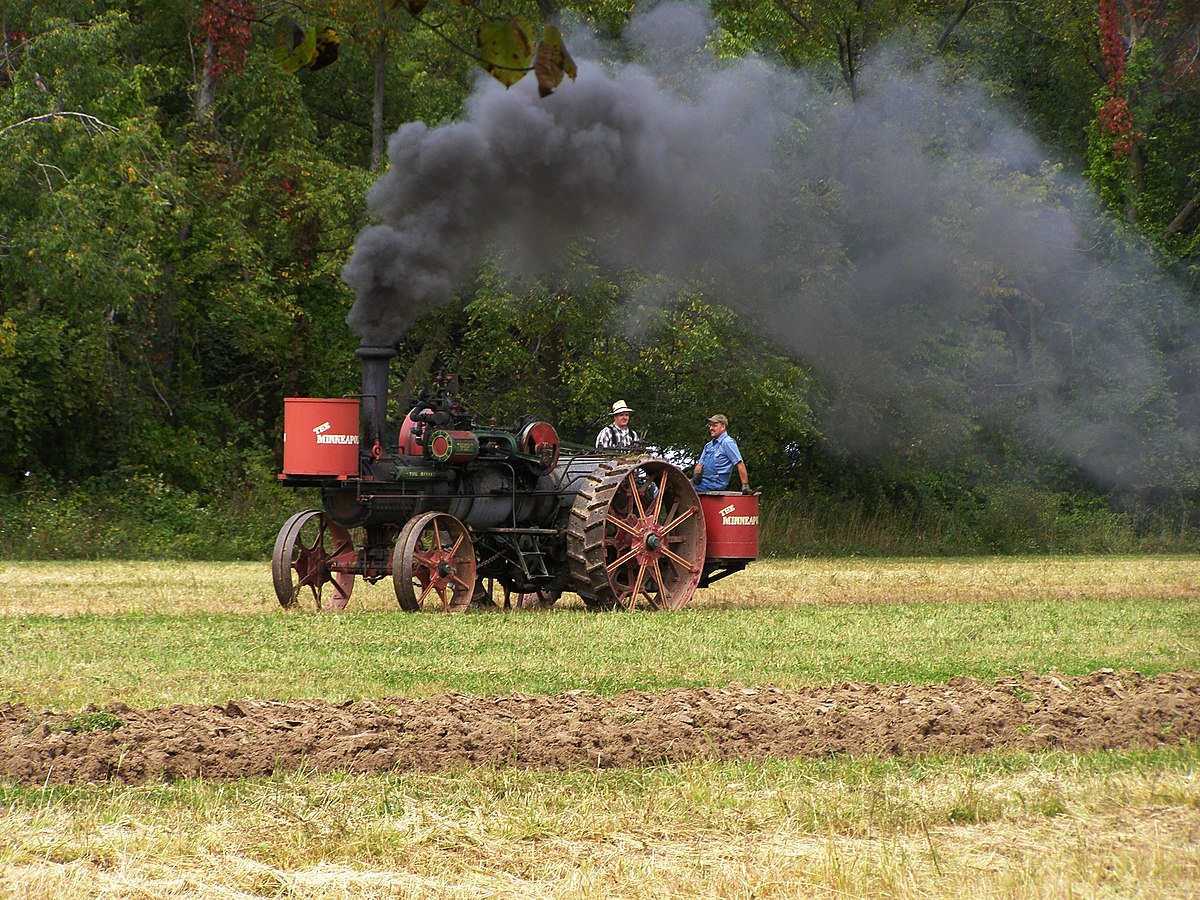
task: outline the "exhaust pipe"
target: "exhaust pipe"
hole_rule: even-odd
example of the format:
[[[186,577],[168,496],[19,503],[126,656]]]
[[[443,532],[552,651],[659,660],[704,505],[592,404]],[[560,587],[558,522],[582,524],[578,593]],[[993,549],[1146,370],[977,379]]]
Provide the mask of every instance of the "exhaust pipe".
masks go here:
[[[377,458],[383,443],[383,429],[386,418],[390,362],[397,354],[393,348],[363,344],[354,353],[360,359],[362,382],[362,431],[364,450],[369,449]]]

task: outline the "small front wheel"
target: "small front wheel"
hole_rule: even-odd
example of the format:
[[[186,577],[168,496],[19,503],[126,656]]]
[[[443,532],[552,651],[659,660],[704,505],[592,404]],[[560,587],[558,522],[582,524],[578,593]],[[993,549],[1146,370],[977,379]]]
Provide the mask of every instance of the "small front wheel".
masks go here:
[[[272,572],[275,591],[280,604],[285,608],[295,607],[305,587],[311,593],[317,610],[322,610],[326,601],[330,609],[343,610],[347,604],[354,585],[355,576],[352,571],[339,570],[340,566],[353,566],[355,552],[350,532],[331,521],[320,511],[310,510],[290,516],[279,532],[272,557]],[[326,583],[332,586],[328,596],[324,590]]]
[[[397,539],[393,556],[393,578],[398,604],[407,611],[422,610],[431,595],[437,596],[443,610],[449,612],[463,611],[470,606],[476,580],[476,561],[472,542],[465,526],[456,518],[446,513],[430,512],[414,518],[405,525]]]

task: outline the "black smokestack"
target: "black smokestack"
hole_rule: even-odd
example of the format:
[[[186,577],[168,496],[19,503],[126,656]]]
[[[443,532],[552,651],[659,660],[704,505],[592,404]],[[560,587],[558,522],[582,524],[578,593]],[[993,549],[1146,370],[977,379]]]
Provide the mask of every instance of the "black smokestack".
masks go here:
[[[368,192],[374,224],[363,231],[342,274],[357,296],[347,322],[369,344],[392,345],[418,316],[451,300],[491,250],[514,273],[541,275],[563,262],[573,241],[583,240],[596,263],[613,272],[634,268],[659,274],[733,308],[817,368],[831,400],[821,426],[834,445],[869,456],[912,450],[930,457],[954,454],[967,435],[1019,429],[1031,446],[1062,451],[1104,484],[1126,486],[1186,472],[1197,451],[1200,328],[1181,291],[1165,281],[1141,254],[1122,246],[1082,184],[1047,165],[1047,154],[980,90],[929,65],[915,68],[900,54],[879,53],[862,68],[858,103],[801,74],[756,59],[715,60],[714,26],[706,8],[666,1],[631,21],[624,42],[642,65],[577,51],[586,38],[570,35],[580,77],[544,99],[530,77],[508,90],[482,78],[457,123],[404,125],[389,141],[389,169]]]
[[[362,432],[366,445],[365,449],[370,450],[374,445],[383,443],[383,425],[386,420],[386,407],[388,395],[390,360],[397,354],[393,348],[386,346],[374,346],[363,343],[355,352],[360,361],[362,381]]]

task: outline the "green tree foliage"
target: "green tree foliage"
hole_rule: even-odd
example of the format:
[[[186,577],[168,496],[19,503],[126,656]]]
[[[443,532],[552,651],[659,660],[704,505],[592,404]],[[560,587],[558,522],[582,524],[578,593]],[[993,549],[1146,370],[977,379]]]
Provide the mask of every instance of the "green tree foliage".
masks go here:
[[[10,480],[31,468],[74,480],[126,467],[151,467],[189,489],[233,486],[244,473],[241,447],[269,449],[274,442],[280,393],[308,391],[343,377],[328,355],[344,332],[346,293],[336,273],[354,233],[368,174],[323,148],[298,82],[280,76],[264,53],[250,53],[239,74],[223,79],[219,105],[207,126],[198,128],[186,99],[203,75],[185,65],[195,9],[147,7],[145,19],[116,11],[80,21],[47,17],[41,5],[31,6],[19,30],[8,12],[7,90],[0,94],[0,141],[13,164],[0,173],[0,233],[3,237],[0,379],[12,401],[4,410],[13,437],[1,465]]]
[[[421,385],[431,369],[445,367],[461,375],[467,390],[466,399],[481,419],[512,424],[526,416],[554,422],[564,439],[590,447],[598,430],[610,421],[611,402],[623,398],[636,409],[634,426],[652,446],[678,460],[694,460],[708,437],[704,419],[718,411],[727,415],[756,482],[774,488],[795,487],[818,435],[809,399],[816,387],[806,369],[772,346],[728,309],[708,304],[699,296],[680,295],[658,305],[639,301],[647,286],[638,278],[620,284],[605,280],[581,263],[569,285],[539,285],[515,294],[493,275],[482,280],[469,301],[444,311],[413,333],[397,368],[405,372],[421,367],[411,380]]]
[[[4,473],[11,476],[54,449],[57,463],[68,476],[111,465],[127,447],[153,397],[155,297],[169,250],[165,241],[176,226],[182,183],[166,163],[163,135],[144,101],[152,73],[141,65],[128,66],[113,50],[129,26],[126,16],[112,11],[82,24],[63,19],[40,19],[9,38],[8,87],[0,96],[0,145],[8,162],[0,173],[0,237],[4,256],[0,276],[0,387],[9,401],[0,412],[9,439],[0,458]]]
[[[502,77],[529,70],[567,102],[574,66],[562,34],[544,29],[564,15],[593,24],[605,38],[620,33],[635,5],[625,1],[471,5],[302,0],[284,9],[244,0],[137,0],[122,4],[11,0],[0,9],[0,423],[0,487],[23,487],[51,506],[67,482],[139,495],[135,503],[113,494],[111,516],[161,516],[198,531],[224,528],[207,511],[210,500],[240,511],[245,487],[272,479],[284,396],[335,396],[358,390],[353,337],[344,323],[352,298],[338,275],[363,224],[364,195],[383,159],[385,135],[413,119],[436,124],[456,117],[482,60]],[[971,417],[923,422],[927,440],[864,467],[828,442],[817,424],[833,405],[865,423],[892,412],[864,407],[698,290],[661,296],[651,272],[601,278],[582,255],[570,277],[520,286],[490,269],[460,302],[419,320],[401,344],[397,368],[413,388],[439,365],[463,374],[471,403],[484,418],[544,417],[571,440],[589,444],[618,396],[636,407],[635,424],[662,450],[693,458],[706,436],[702,420],[716,410],[728,414],[756,484],[840,503],[851,495],[894,504],[979,505],[973,486],[1000,493],[1008,482],[1079,491],[1079,473],[1018,442],[1001,422],[986,429]],[[824,72],[827,90],[853,99],[877,51],[900,36],[917,54],[978,75],[1069,164],[1087,157],[1088,175],[1106,199],[1180,267],[1197,272],[1200,143],[1193,3],[1115,4],[1091,0],[1032,0],[1010,5],[957,0],[850,0],[820,4],[781,0],[718,0],[719,48],[729,56],[750,52]],[[1036,314],[1038,298],[1023,296],[1001,272],[978,272],[976,282],[997,320]],[[988,349],[949,340],[913,353],[937,364],[966,363]],[[178,544],[149,529],[146,540],[185,552],[219,553],[214,535]],[[293,20],[281,69],[277,24],[285,14]],[[508,30],[480,48],[479,28]],[[58,504],[75,518],[90,506]],[[1020,334],[1005,349],[1020,357]]]
[[[1050,145],[1051,151],[1071,160],[1074,167],[1080,167],[1087,151],[1086,129],[1094,114],[1092,99],[1096,89],[1096,67],[1099,50],[1095,33],[1095,10],[1093,0],[1031,0],[1017,4],[963,3],[954,13],[952,5],[943,12],[945,26],[939,31],[935,21],[926,33],[930,41],[936,41],[939,57],[946,63],[979,75],[996,98],[1007,103],[1015,117]]]
[[[1099,42],[1104,82],[1096,94],[1097,118],[1091,130],[1091,174],[1110,202],[1172,257],[1184,262],[1197,277],[1200,230],[1196,228],[1200,196],[1200,55],[1200,6],[1188,0],[1125,4],[1099,0]]]

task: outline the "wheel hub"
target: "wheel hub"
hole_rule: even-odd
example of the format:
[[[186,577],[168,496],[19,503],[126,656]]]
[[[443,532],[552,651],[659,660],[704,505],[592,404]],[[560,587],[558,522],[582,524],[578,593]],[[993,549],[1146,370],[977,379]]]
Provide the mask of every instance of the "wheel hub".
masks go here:
[[[655,560],[661,558],[664,549],[665,537],[660,526],[652,520],[634,518],[629,523],[636,533],[630,542],[630,546],[635,549],[639,564],[643,566],[653,564]]]

